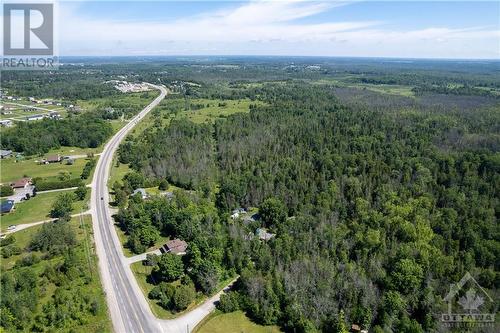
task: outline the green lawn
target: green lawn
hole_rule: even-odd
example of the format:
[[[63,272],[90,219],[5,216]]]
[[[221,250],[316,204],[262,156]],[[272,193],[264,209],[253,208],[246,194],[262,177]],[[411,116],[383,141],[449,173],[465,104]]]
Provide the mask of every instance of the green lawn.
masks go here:
[[[0,163],[0,182],[8,182],[17,180],[25,176],[33,178],[40,177],[44,178],[49,177],[58,176],[59,172],[66,171],[71,174],[71,178],[79,178],[87,159],[83,158],[75,160],[73,165],[67,165],[65,161],[61,163],[39,164],[36,162],[42,158],[21,160],[16,162],[15,158],[11,158],[9,159],[2,159]]]
[[[196,333],[277,333],[282,331],[276,326],[263,326],[253,322],[241,311],[237,311],[224,314],[219,311],[215,311],[198,325],[193,332]]]
[[[0,216],[0,230],[4,230],[8,225],[16,225],[30,223],[50,219],[49,213],[53,204],[56,200],[59,194],[67,192],[72,192],[72,190],[67,191],[61,191],[39,194],[27,201],[15,204],[15,210],[10,213]],[[73,214],[79,213],[87,210],[88,201],[90,196],[90,191],[89,189],[86,200],[80,201],[76,201],[73,205]]]

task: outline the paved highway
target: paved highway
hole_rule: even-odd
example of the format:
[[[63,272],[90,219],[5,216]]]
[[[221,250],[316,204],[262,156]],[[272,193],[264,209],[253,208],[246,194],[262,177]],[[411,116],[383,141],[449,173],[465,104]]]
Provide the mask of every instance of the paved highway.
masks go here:
[[[214,303],[219,299],[221,292],[211,298],[193,310],[175,319],[169,320],[160,320],[154,316],[129,266],[130,262],[123,254],[121,244],[116,233],[110,211],[107,183],[114,154],[120,143],[131,129],[149,112],[164,99],[167,93],[166,89],[162,86],[149,84],[152,88],[160,90],[160,95],[116,134],[112,138],[106,145],[97,163],[92,183],[91,208],[96,249],[99,260],[99,266],[102,283],[105,291],[114,331],[118,333],[153,333],[157,332],[180,333],[185,333],[190,331],[207,315],[214,309]]]
[[[162,332],[161,326],[154,317],[136,282],[128,265],[124,264],[124,257],[119,240],[114,229],[114,224],[109,211],[109,198],[107,184],[114,154],[120,143],[134,126],[149,112],[164,99],[167,92],[165,87],[150,85],[154,88],[160,90],[160,95],[150,104],[146,107],[116,134],[111,139],[106,145],[97,163],[92,185],[91,208],[96,247],[103,286],[105,290],[112,321],[115,332]]]

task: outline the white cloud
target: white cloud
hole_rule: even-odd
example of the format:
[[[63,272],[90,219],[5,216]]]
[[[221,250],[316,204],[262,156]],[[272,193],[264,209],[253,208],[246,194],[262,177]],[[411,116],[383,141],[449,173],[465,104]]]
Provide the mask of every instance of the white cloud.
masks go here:
[[[131,21],[117,21],[89,18],[78,15],[78,8],[73,5],[61,5],[60,32],[60,45],[62,54],[109,54],[113,55],[126,54],[255,54],[353,56],[398,56],[421,57],[464,57],[485,58],[498,57],[500,31],[477,27],[470,29],[452,29],[444,27],[433,27],[408,31],[399,31],[384,29],[382,22],[372,21],[355,21],[320,23],[305,23],[299,19],[308,18],[349,2],[313,2],[296,0],[291,1],[253,1],[235,8],[211,12],[167,22]]]

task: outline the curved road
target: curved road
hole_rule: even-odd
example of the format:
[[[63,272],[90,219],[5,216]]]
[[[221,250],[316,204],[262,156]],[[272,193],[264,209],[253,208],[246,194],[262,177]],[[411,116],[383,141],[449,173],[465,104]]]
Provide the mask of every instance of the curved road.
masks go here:
[[[114,154],[120,143],[134,126],[149,112],[163,100],[168,92],[163,86],[149,84],[152,88],[160,90],[160,94],[152,103],[147,106],[115,135],[111,139],[105,146],[97,164],[92,183],[91,210],[96,248],[99,259],[99,268],[115,333],[147,333],[152,332],[184,333],[189,332],[207,315],[214,309],[214,304],[219,298],[223,290],[191,311],[175,319],[169,320],[161,320],[154,316],[129,266],[129,260],[123,255],[122,247],[115,230],[109,207],[109,198],[107,184]]]

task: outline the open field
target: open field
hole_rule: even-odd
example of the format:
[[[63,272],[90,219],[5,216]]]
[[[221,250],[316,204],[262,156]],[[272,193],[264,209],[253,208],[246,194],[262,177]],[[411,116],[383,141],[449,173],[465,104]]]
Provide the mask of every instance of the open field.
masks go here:
[[[1,216],[0,221],[0,229],[3,231],[8,225],[16,225],[30,223],[50,219],[49,213],[53,204],[56,200],[59,194],[64,193],[70,193],[74,191],[69,190],[67,191],[61,191],[39,194],[27,201],[24,201],[15,205],[15,209],[10,213]],[[73,214],[79,213],[88,209],[87,206],[90,195],[90,191],[88,191],[87,196],[84,200],[74,202],[73,207]]]
[[[69,172],[72,178],[78,178],[80,175],[87,160],[84,158],[76,159],[72,165],[69,165],[64,161],[60,163],[42,164],[36,163],[42,158],[21,160],[16,162],[15,158],[1,160],[0,165],[0,182],[8,182],[17,180],[26,176],[33,178],[42,177],[40,178],[55,177],[61,172]]]
[[[252,101],[248,99],[240,100],[223,100],[201,99],[193,99],[191,102],[192,105],[205,105],[205,107],[195,110],[186,111],[178,114],[178,118],[186,117],[188,119],[196,123],[214,122],[217,119],[226,117],[236,113],[245,113],[250,111],[250,104],[259,105],[263,105],[263,103],[258,101]]]
[[[245,113],[250,111],[249,104],[260,105],[264,104],[259,101],[252,101],[248,99],[234,100],[208,99],[194,99],[190,100],[191,110],[185,110],[184,100],[179,98],[166,99],[159,105],[158,110],[151,113],[136,126],[130,135],[134,137],[138,137],[142,133],[153,125],[162,127],[168,125],[171,119],[175,119],[186,118],[196,123],[204,123],[208,122],[213,123],[217,119],[221,119],[236,113]],[[195,110],[196,106],[202,106],[204,106]]]
[[[133,112],[134,114],[140,111],[156,97],[158,96],[158,92],[154,91],[147,91],[149,92],[129,93],[125,94],[121,94],[117,96],[97,98],[89,100],[81,100],[77,101],[76,105],[80,106],[83,110],[87,111],[102,110],[109,107],[113,108],[116,110],[120,110],[126,113]]]
[[[353,85],[349,86],[362,89],[367,89],[372,91],[386,94],[397,95],[408,97],[415,97],[414,93],[411,86],[397,85],[391,85],[377,84],[379,85],[371,84],[361,84],[357,85]]]
[[[253,322],[241,311],[237,311],[230,313],[222,313],[217,310],[203,320],[193,331],[195,333],[264,333],[276,333],[282,331],[276,326],[263,326]]]
[[[60,154],[61,156],[82,155],[86,155],[90,153],[96,154],[101,152],[102,151],[102,147],[100,146],[96,148],[88,148],[72,147],[62,146],[59,148],[50,150],[47,154],[48,155]]]

